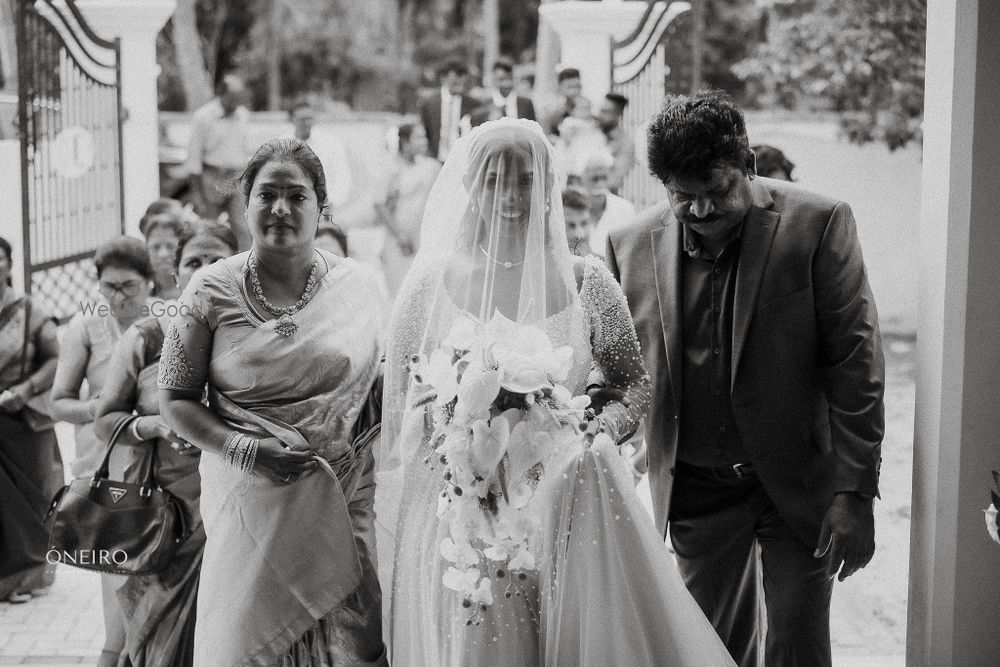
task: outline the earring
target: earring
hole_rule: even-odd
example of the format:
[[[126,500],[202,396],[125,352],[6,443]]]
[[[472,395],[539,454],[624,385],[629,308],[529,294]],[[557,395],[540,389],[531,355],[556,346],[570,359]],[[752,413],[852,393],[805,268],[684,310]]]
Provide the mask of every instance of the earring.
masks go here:
[[[174,272],[173,276],[175,287],[179,287],[179,277],[176,272],[175,274]]]
[[[544,208],[545,212],[549,212],[551,210],[551,206],[549,201],[546,201],[545,206]]]
[[[478,212],[478,208],[477,204],[474,200],[471,204],[470,209],[472,213],[476,213]]]

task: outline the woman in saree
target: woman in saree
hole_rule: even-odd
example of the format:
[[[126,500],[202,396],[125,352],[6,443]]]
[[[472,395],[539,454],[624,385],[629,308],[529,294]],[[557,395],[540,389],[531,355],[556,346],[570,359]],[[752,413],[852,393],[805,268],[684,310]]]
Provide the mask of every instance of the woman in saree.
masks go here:
[[[155,574],[130,576],[116,594],[124,620],[124,645],[128,659],[123,663],[139,667],[163,666],[184,667],[192,665],[196,597],[205,536],[198,507],[200,480],[198,472],[199,450],[177,436],[160,415],[156,381],[165,329],[174,310],[170,304],[156,302],[151,309],[153,314],[139,320],[123,334],[116,348],[97,409],[96,429],[105,443],[124,418],[132,421],[118,441],[128,459],[126,479],[138,479],[149,457],[154,456],[157,483],[179,500],[183,509],[189,535],[165,570]],[[187,227],[180,239],[174,269],[177,283],[183,288],[198,269],[233,255],[237,250],[236,238],[227,226],[208,221]]]
[[[54,569],[47,566],[45,557],[48,534],[42,523],[52,496],[63,485],[63,470],[52,422],[44,411],[44,396],[51,386],[59,353],[55,321],[41,305],[16,292],[11,285],[12,249],[6,239],[0,238],[0,500],[0,599],[13,603],[27,602],[31,597],[31,591],[47,587],[54,580]]]
[[[391,594],[390,651],[394,666],[524,665],[727,665],[732,663],[716,633],[685,588],[672,558],[638,497],[615,445],[631,436],[648,403],[650,387],[624,294],[600,259],[573,257],[569,251],[553,152],[539,125],[531,121],[504,119],[484,123],[454,145],[428,201],[419,252],[394,308],[387,352],[377,508],[379,548],[394,551],[394,559],[383,558],[383,579]],[[561,393],[570,405],[586,405],[585,388],[594,368],[604,377],[610,399],[560,428],[546,426],[553,413],[531,407]],[[501,384],[519,375],[548,390],[523,403],[510,398],[521,380]],[[434,378],[436,396],[453,389],[459,373],[455,404],[428,397],[428,378]],[[470,437],[441,425],[473,414]],[[451,371],[440,363],[460,356],[459,349],[470,350]],[[558,378],[536,372],[548,364],[561,369]]]
[[[421,123],[407,123],[398,128],[398,155],[394,158],[387,181],[388,185],[385,202],[377,207],[381,222],[386,228],[385,242],[383,248],[383,269],[390,296],[395,297],[419,247],[420,225],[427,197],[440,169],[440,163],[426,154],[428,146],[426,133]]]
[[[313,246],[327,192],[322,166],[309,148],[297,139],[279,139],[264,144],[251,159],[240,181],[253,243],[250,250],[203,269],[188,284],[167,332],[158,380],[163,418],[183,438],[201,449],[201,511],[207,538],[198,593],[194,656],[195,665],[273,665],[386,664],[381,634],[381,594],[376,573],[373,529],[374,461],[369,439],[351,437],[371,389],[381,360],[380,323],[382,308],[371,272],[352,259],[337,257]],[[201,401],[207,383],[208,405]]]
[[[52,393],[52,415],[54,419],[74,424],[75,457],[70,465],[73,478],[89,478],[97,471],[106,450],[107,438],[95,433],[94,421],[100,396],[110,369],[113,351],[123,332],[144,315],[149,303],[154,274],[145,244],[139,239],[123,235],[110,239],[97,249],[94,259],[98,280],[98,288],[104,302],[95,304],[94,309],[83,309],[70,320],[64,333]],[[116,593],[126,580],[121,574],[101,573],[102,604],[104,616],[105,640],[98,667],[112,667],[117,664],[125,643],[124,625]],[[127,457],[125,452],[116,449],[111,460],[111,478],[120,479]]]

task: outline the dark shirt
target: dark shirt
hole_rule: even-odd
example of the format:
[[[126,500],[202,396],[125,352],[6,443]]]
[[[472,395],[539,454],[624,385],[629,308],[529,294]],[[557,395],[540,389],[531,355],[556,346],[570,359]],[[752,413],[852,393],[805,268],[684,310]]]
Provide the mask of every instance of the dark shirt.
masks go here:
[[[682,382],[678,460],[691,465],[716,467],[748,462],[736,429],[731,406],[731,384],[732,338],[736,281],[740,250],[739,235],[714,259],[695,234],[682,225],[684,251],[681,255],[682,300]]]

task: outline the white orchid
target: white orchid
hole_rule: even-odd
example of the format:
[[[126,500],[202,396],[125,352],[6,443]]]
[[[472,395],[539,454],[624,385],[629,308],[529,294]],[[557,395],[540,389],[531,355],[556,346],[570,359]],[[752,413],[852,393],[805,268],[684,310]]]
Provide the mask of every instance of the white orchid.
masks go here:
[[[484,368],[480,363],[473,362],[464,370],[457,394],[458,399],[454,411],[454,423],[467,426],[472,424],[475,420],[488,418],[489,409],[499,393],[500,389],[500,375],[496,370]]]
[[[437,394],[435,401],[435,406],[442,406],[454,399],[457,394],[459,386],[457,369],[453,363],[453,355],[442,348],[437,348],[426,360],[421,362],[419,368],[419,380],[433,386]]]
[[[493,479],[498,465],[506,453],[510,436],[510,428],[508,420],[500,416],[488,422],[484,420],[478,420],[471,425],[473,434],[471,448],[473,469],[476,475],[488,482]],[[485,493],[479,494],[485,498]]]
[[[468,595],[474,604],[479,604],[492,605],[494,601],[492,590],[492,581],[487,577],[483,577],[476,588]]]
[[[481,573],[477,568],[473,567],[459,568],[451,565],[442,577],[443,584],[450,589],[467,595],[471,592],[476,590],[477,586],[481,577]]]
[[[459,568],[464,567],[469,567],[478,562],[479,558],[478,552],[465,540],[461,540],[457,542],[450,537],[446,537],[441,543],[440,550],[443,557],[450,562],[455,563]]]
[[[478,340],[479,326],[477,321],[466,315],[460,315],[453,323],[449,332],[442,342],[443,345],[459,351],[468,351],[474,349]]]
[[[559,382],[565,379],[571,366],[573,350],[571,346],[554,347],[550,339],[543,330],[536,326],[519,324],[513,322],[497,312],[483,330],[487,341],[487,353],[490,360],[497,365],[501,373],[501,385],[508,391],[525,394],[551,387],[553,381]]]
[[[484,550],[484,555],[494,561],[506,562],[509,570],[535,570],[535,558],[523,540],[506,539]]]

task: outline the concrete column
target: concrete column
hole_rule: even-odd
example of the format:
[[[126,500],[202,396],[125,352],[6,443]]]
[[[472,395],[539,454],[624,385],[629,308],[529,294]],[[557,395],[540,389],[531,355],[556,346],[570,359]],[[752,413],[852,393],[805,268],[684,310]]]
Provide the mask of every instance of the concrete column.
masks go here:
[[[646,2],[635,0],[603,0],[599,2],[580,0],[568,0],[561,2],[551,2],[542,4],[539,9],[540,21],[556,32],[561,46],[561,66],[578,68],[581,73],[582,94],[596,104],[610,89],[610,39],[622,39],[636,29],[647,6]],[[539,90],[543,95],[549,91]]]
[[[990,469],[1000,469],[1000,356],[997,339],[1000,316],[1000,225],[996,222],[1000,204],[1000,165],[1000,127],[992,117],[1000,104],[1000,46],[994,36],[1000,31],[1000,6],[992,0],[928,0],[924,160],[920,226],[921,248],[919,280],[916,407],[907,653],[908,665],[996,665],[1000,659],[1000,634],[997,629],[1000,600],[1000,548],[988,538],[982,511],[989,503]]]
[[[123,127],[124,210],[127,233],[138,234],[138,223],[148,204],[159,197],[157,79],[160,69],[156,62],[156,39],[158,33],[172,14],[176,6],[175,0],[77,0],[76,4],[94,32],[104,39],[121,38],[122,102],[127,115]]]

